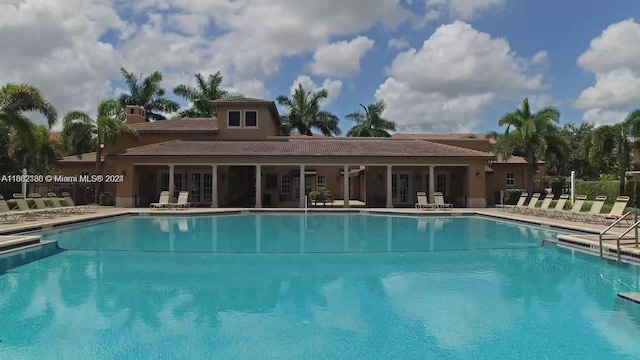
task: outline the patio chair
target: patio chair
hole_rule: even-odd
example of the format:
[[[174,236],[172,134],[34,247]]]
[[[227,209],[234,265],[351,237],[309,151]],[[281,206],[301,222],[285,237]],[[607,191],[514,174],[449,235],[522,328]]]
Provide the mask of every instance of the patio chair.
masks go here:
[[[531,208],[531,214],[535,216],[541,216],[546,215],[546,213],[549,209],[549,207],[554,197],[554,194],[550,193],[545,195],[545,197],[540,207],[537,207]]]
[[[515,212],[523,214],[529,214],[527,213],[533,214],[536,208],[537,203],[540,197],[540,193],[534,193],[531,198],[527,206],[524,206],[520,208],[514,208]]]
[[[42,214],[43,216],[43,211],[35,209],[30,208],[30,207],[25,199],[22,194],[13,194],[15,200],[19,210],[26,220],[35,220],[39,219]]]
[[[37,209],[43,211],[42,216],[49,218],[53,218],[54,217],[58,214],[59,210],[55,210],[51,207],[47,206],[42,197],[41,194],[37,193],[33,193],[31,194],[30,195],[31,199],[33,200],[35,204]]]
[[[79,210],[78,208],[74,207],[67,206],[63,206],[56,194],[50,191],[47,195],[49,200],[51,203],[53,208],[59,211],[60,216],[67,216],[78,212]]]
[[[426,192],[417,192],[417,203],[415,204],[415,208],[420,209],[433,209],[433,205],[428,203],[428,200]]]
[[[594,201],[589,211],[585,212],[575,213],[575,219],[582,222],[587,222],[592,219],[596,216],[600,216],[600,213],[604,205],[607,198],[606,196],[597,196]]]
[[[2,195],[0,195],[0,222],[5,223],[15,223],[19,222],[22,218],[22,214],[19,213],[19,211],[13,210],[11,209]]]
[[[187,209],[191,206],[190,205],[188,201],[189,192],[187,191],[181,191],[179,194],[178,198],[176,203],[170,203],[166,206],[171,209]]]
[[[95,213],[99,207],[95,204],[83,205],[76,205],[70,194],[67,192],[62,192],[61,196],[62,195],[66,205],[69,206],[76,208],[78,213]]]
[[[445,209],[449,210],[453,209],[453,205],[449,203],[445,203],[443,193],[441,192],[434,192],[434,205],[431,205],[436,208],[441,209]]]
[[[151,203],[150,206],[151,209],[167,209],[169,206],[169,202],[170,196],[169,191],[162,191],[160,194],[159,199],[157,203]]]
[[[562,194],[559,199],[558,199],[554,208],[552,209],[547,210],[543,213],[548,217],[561,217],[564,210],[563,210],[569,198],[569,194]]]
[[[618,196],[615,201],[609,214],[592,214],[591,216],[587,217],[587,221],[596,222],[601,222],[606,225],[608,221],[614,221],[619,219],[623,217],[625,210],[630,199],[629,196]],[[630,225],[630,219],[626,217],[625,221]]]
[[[496,205],[498,211],[503,211],[512,212],[513,208],[525,207],[524,206],[528,195],[525,191],[525,193],[522,193],[516,205],[510,205],[500,204]]]
[[[587,195],[578,195],[575,200],[570,210],[557,211],[556,215],[564,219],[569,220],[579,220],[581,216],[581,210],[587,198]]]

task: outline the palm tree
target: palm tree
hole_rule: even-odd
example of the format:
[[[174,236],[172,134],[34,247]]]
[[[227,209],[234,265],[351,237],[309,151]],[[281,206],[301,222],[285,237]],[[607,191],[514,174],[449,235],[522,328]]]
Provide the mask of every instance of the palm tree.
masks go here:
[[[174,94],[181,97],[192,104],[190,108],[180,110],[177,115],[178,118],[208,118],[217,116],[215,109],[208,102],[212,100],[231,98],[244,97],[242,94],[229,92],[220,88],[223,79],[219,71],[214,74],[210,74],[206,79],[200,72],[195,74],[197,86],[193,87],[182,84],[173,89]]]
[[[616,158],[618,162],[618,166],[620,183],[619,194],[625,194],[625,189],[626,185],[625,181],[626,173],[631,163],[632,150],[634,149],[634,142],[633,138],[640,136],[640,108],[629,114],[622,123],[611,125],[603,125],[595,129],[592,136],[592,146],[590,150],[589,157],[592,161],[596,161],[602,158],[602,154],[613,154]]]
[[[338,126],[339,121],[337,117],[329,112],[320,109],[321,103],[328,98],[328,92],[324,89],[314,92],[306,91],[300,83],[291,98],[282,95],[277,97],[277,102],[288,109],[288,114],[282,116],[283,124],[291,130],[296,130],[302,135],[306,135],[313,136],[312,129],[316,129],[324,135],[329,136],[340,135],[341,131]]]
[[[30,173],[41,174],[46,174],[51,173],[56,166],[56,162],[62,157],[62,150],[57,141],[52,141],[47,127],[40,125],[29,123],[30,131],[29,129],[30,136],[26,139],[21,137],[16,133],[12,138],[9,154],[16,162],[19,168],[26,168]]]
[[[357,124],[347,132],[346,136],[351,137],[389,137],[391,136],[388,131],[396,131],[396,123],[383,117],[382,114],[386,108],[386,103],[382,100],[364,107],[361,103],[360,106],[364,109],[364,113],[360,112],[354,112],[345,117],[353,121]]]
[[[535,179],[534,175],[538,170],[540,161],[553,156],[557,159],[564,159],[570,151],[567,141],[561,134],[557,126],[559,122],[560,112],[556,107],[546,107],[534,113],[531,112],[528,99],[524,98],[522,107],[510,113],[505,114],[498,122],[499,126],[506,128],[504,133],[491,132],[486,136],[496,140],[492,150],[505,161],[512,156],[522,156],[527,161],[531,176],[529,176],[527,187],[528,191],[533,191],[535,186]]]
[[[121,72],[129,88],[129,94],[124,93],[120,95],[119,100],[123,107],[127,105],[134,105],[143,107],[146,111],[146,121],[157,120],[164,120],[167,118],[159,112],[172,113],[178,110],[180,106],[177,102],[165,98],[165,91],[161,86],[163,78],[162,74],[158,70],[148,76],[143,78],[141,74],[139,77],[121,67]]]
[[[55,108],[36,87],[26,84],[17,84],[9,83],[0,87],[0,123],[4,124],[17,134],[17,136],[24,140],[24,145],[29,146],[36,143],[36,136],[32,133],[33,127],[31,122],[24,114],[24,112],[37,112],[43,115],[47,121],[48,128],[51,128],[57,120],[57,112]]]
[[[63,125],[62,138],[66,148],[73,154],[81,157],[87,143],[95,141],[96,147],[96,174],[101,174],[102,145],[106,143],[113,145],[120,136],[129,136],[137,139],[138,135],[136,131],[129,126],[126,122],[126,116],[125,109],[118,100],[109,99],[101,102],[98,107],[98,113],[96,119],[92,119],[90,115],[83,111],[75,110],[66,114],[63,119]],[[95,187],[95,201],[99,201],[100,188],[101,184],[96,182]]]

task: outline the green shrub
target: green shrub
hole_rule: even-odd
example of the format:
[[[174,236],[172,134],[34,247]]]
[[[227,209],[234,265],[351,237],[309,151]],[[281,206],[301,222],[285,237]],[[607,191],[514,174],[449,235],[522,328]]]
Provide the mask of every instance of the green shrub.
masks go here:
[[[619,194],[619,181],[581,181],[576,183],[576,191],[577,195],[586,195],[588,200],[594,200],[598,196],[602,195],[607,196],[606,204],[612,204],[615,200]]]
[[[103,192],[105,193],[101,193],[99,199],[99,204],[102,206],[113,206],[114,204],[114,200],[112,194],[109,192]]]
[[[510,205],[516,205],[521,195],[526,192],[526,189],[507,189],[505,192],[505,198],[504,200],[505,204]]]
[[[554,195],[559,196],[563,193],[563,189],[565,185],[565,181],[561,180],[563,181],[554,181],[550,183],[551,190]]]

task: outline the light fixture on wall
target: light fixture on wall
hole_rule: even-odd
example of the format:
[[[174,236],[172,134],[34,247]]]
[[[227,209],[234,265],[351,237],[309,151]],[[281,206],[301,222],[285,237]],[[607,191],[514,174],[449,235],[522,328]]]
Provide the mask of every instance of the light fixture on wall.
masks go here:
[[[480,172],[478,171],[476,171],[476,175],[475,173],[476,178],[480,178]]]
[[[126,171],[123,170],[121,173],[121,175],[126,176]]]

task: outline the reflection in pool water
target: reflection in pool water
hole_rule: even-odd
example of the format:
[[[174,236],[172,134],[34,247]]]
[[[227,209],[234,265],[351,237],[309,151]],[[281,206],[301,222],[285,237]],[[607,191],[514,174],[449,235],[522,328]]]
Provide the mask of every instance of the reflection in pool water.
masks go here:
[[[66,251],[8,271],[0,279],[0,359],[129,359],[186,359],[217,358],[277,359],[286,358],[323,359],[416,359],[435,358],[458,359],[640,359],[640,305],[617,299],[617,291],[640,291],[639,268],[608,265],[594,257],[541,245],[541,239],[554,234],[537,229],[476,218],[423,219],[404,217],[360,216],[288,217],[244,215],[215,218],[216,236],[212,236],[212,217],[125,219],[47,236],[60,238],[62,246],[86,249]]]

